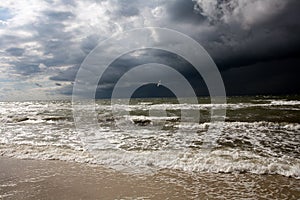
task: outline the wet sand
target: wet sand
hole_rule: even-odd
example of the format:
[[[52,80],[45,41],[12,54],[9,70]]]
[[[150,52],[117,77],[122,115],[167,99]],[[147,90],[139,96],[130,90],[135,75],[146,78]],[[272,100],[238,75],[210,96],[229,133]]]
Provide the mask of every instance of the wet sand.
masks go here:
[[[300,199],[300,180],[276,175],[233,174],[196,173],[192,175],[177,171],[162,170],[154,174],[129,174],[119,172],[99,166],[94,166],[83,164],[58,161],[24,160],[10,158],[0,157],[0,199],[64,199],[68,200],[79,199],[239,199],[243,198],[252,199]]]

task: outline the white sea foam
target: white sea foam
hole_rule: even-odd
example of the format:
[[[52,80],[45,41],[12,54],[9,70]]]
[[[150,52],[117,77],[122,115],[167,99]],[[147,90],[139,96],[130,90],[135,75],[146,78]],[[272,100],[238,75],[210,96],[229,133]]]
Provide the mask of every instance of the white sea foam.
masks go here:
[[[176,169],[188,172],[247,172],[261,174],[278,174],[291,177],[300,178],[300,162],[299,158],[277,154],[266,147],[260,147],[259,140],[267,140],[268,135],[263,131],[273,129],[277,129],[281,128],[287,131],[299,131],[300,124],[287,124],[283,125],[267,122],[248,123],[242,122],[231,122],[225,124],[225,139],[227,132],[231,137],[232,141],[241,137],[245,129],[250,143],[256,144],[256,148],[261,148],[262,151],[269,152],[267,157],[248,150],[224,148],[208,151],[204,149],[196,149],[188,150],[184,144],[185,140],[198,140],[197,135],[189,135],[192,137],[179,137],[180,134],[171,136],[174,137],[168,142],[173,143],[171,148],[167,145],[165,149],[161,151],[162,145],[158,150],[134,151],[128,151],[118,148],[122,143],[126,142],[126,138],[131,136],[120,133],[109,132],[106,128],[106,134],[102,135],[98,135],[98,140],[93,137],[89,140],[79,141],[76,135],[62,135],[62,139],[52,141],[51,131],[43,132],[40,137],[44,137],[43,142],[37,142],[37,135],[26,131],[17,137],[14,141],[2,139],[1,155],[21,158],[42,159],[56,159],[68,161],[106,165],[120,170],[124,170],[134,172],[152,172],[161,169]],[[135,145],[133,140],[147,144],[151,139],[151,135],[146,135],[142,138],[133,138],[127,141],[129,145]],[[198,125],[198,129],[205,129],[210,123]],[[294,145],[299,144],[299,140],[295,142],[289,141],[282,141]],[[85,145],[81,142],[94,142],[92,146]],[[162,132],[159,137],[166,139]],[[253,133],[251,131],[248,127],[252,127]],[[293,133],[298,137],[297,132]],[[237,130],[235,133],[231,130]],[[108,146],[107,142],[112,144]],[[253,131],[257,132],[256,136]],[[47,136],[50,140],[46,140]],[[83,151],[84,147],[87,150]]]
[[[126,116],[134,126],[134,121],[172,121],[167,129],[154,131],[141,127],[131,130],[123,130],[113,126],[113,115],[109,112],[111,105],[96,105],[99,111],[100,127],[95,132],[81,133],[77,132],[72,121],[72,112],[70,102],[0,102],[0,155],[22,158],[41,159],[55,159],[85,163],[103,164],[113,168],[136,172],[151,172],[161,169],[177,169],[189,172],[247,172],[261,174],[278,174],[300,178],[300,145],[300,123],[277,123],[264,121],[256,122],[223,122],[222,130],[216,147],[211,151],[202,148],[201,145],[205,136],[205,132],[211,124],[209,122],[200,124],[185,122],[177,123],[178,116],[144,116],[130,115]],[[148,102],[128,106],[120,105],[118,109],[126,109],[127,111],[161,109],[179,110],[184,109],[207,109],[221,107],[225,105],[197,104],[154,104]],[[299,101],[273,100],[268,103],[261,104],[257,103],[249,103],[227,104],[227,108],[232,110],[254,106],[268,107],[272,106],[295,106],[300,105]],[[176,131],[177,129],[185,130],[185,132]]]
[[[57,159],[65,161],[105,165],[120,170],[136,173],[151,173],[161,169],[172,169],[181,170],[187,172],[212,172],[216,173],[220,172],[227,173],[241,173],[248,172],[258,174],[278,174],[299,179],[300,177],[300,160],[288,157],[278,158],[265,158],[248,151],[216,150],[211,152],[201,151],[195,153],[194,151],[179,151],[130,152],[126,152],[118,150],[110,150],[94,152],[77,151],[69,149],[50,147],[44,146],[34,147],[27,145],[23,145],[16,148],[12,146],[1,147],[1,155],[15,157],[24,159]]]
[[[294,100],[272,100],[270,104],[273,105],[300,105],[300,101]]]

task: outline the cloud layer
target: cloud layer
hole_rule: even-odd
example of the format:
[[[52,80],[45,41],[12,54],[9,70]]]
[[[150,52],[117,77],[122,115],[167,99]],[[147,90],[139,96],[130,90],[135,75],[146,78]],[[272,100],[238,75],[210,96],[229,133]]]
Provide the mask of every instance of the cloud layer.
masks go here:
[[[0,84],[1,100],[16,99],[31,99],[68,98],[72,91],[72,82],[81,63],[91,50],[100,42],[115,34],[132,29],[152,26],[170,28],[186,34],[199,42],[210,54],[221,71],[229,94],[250,94],[268,93],[272,94],[300,92],[299,83],[295,74],[299,74],[300,34],[299,10],[300,2],[296,0],[178,0],[174,1],[160,0],[145,1],[141,0],[128,1],[122,0],[88,0],[84,1],[66,0],[24,0],[16,1],[8,0],[0,2]],[[170,55],[155,55],[167,60]],[[139,58],[144,59],[144,54]],[[126,61],[121,64],[126,65]],[[243,80],[248,80],[247,84]]]

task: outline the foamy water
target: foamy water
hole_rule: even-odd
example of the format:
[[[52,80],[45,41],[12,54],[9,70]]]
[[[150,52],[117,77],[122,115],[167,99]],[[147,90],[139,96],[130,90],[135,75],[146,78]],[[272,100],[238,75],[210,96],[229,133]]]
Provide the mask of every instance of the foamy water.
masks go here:
[[[114,116],[111,111],[111,107],[106,101],[98,101],[96,109],[98,114],[98,128],[88,133],[77,131],[73,119],[72,106],[70,101],[34,102],[0,102],[0,154],[6,156],[36,159],[55,159],[85,163],[101,164],[117,169],[133,172],[147,173],[156,171],[160,169],[174,169],[188,172],[246,172],[258,174],[279,174],[300,179],[300,120],[299,115],[300,101],[296,100],[265,98],[244,99],[230,98],[228,104],[226,121],[219,124],[222,128],[216,135],[216,143],[212,149],[202,148],[207,129],[212,125],[209,119],[209,109],[222,107],[226,105],[213,105],[205,100],[199,104],[177,104],[166,100],[152,99],[144,100],[125,107],[120,105],[119,109],[128,110],[130,115],[123,116]],[[182,109],[191,110],[200,110],[201,118],[200,123],[181,122],[177,111]],[[154,109],[168,109],[168,116],[147,116],[147,111]],[[131,128],[122,129],[115,124],[116,120],[120,121],[125,119],[131,123]],[[161,129],[149,129],[148,124],[157,123],[161,125]]]

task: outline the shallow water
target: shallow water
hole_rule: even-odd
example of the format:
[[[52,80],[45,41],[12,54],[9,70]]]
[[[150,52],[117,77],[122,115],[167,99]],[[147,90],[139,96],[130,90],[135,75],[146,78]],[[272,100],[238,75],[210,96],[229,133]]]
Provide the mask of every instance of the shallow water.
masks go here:
[[[0,157],[0,199],[28,199],[32,200],[39,199],[101,199],[208,199],[287,199],[291,200],[300,198],[300,180],[277,175],[260,175],[245,173],[241,174],[223,173],[201,173],[192,174],[176,170],[160,170],[151,175],[143,174],[133,174],[123,173],[102,167],[70,162],[52,161],[24,160],[10,159]]]

